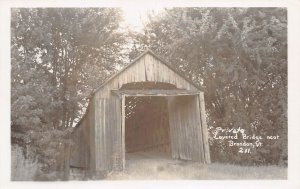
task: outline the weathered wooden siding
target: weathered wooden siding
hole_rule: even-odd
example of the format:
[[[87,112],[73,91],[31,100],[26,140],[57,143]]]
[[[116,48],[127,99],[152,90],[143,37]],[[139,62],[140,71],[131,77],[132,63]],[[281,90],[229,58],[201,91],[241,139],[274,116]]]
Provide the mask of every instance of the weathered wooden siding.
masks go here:
[[[78,125],[73,134],[74,145],[72,145],[72,149],[70,155],[70,166],[72,167],[84,169],[88,175],[94,175],[96,171],[95,164],[95,138],[94,133],[95,113],[95,103],[93,97],[90,101],[88,108],[86,111],[86,114],[79,125]]]
[[[89,152],[89,148],[90,140],[89,142],[90,137],[89,136],[89,128],[90,124],[89,121],[90,121],[88,117],[82,121],[80,125],[77,126],[73,135],[73,139],[75,144],[72,146],[73,150],[72,148],[71,160],[70,165],[74,167],[81,168],[87,168],[89,167],[88,162],[89,164],[89,158],[88,156]]]
[[[58,178],[62,179],[63,180],[67,180],[69,179],[70,165],[70,156],[71,148],[70,144],[64,143],[66,144],[62,144],[57,150],[61,151],[60,152],[60,154],[56,159],[57,163],[56,166],[56,170],[58,174]]]
[[[97,172],[101,172],[104,173],[113,169],[118,169],[121,165],[122,156],[120,151],[121,149],[121,125],[120,118],[121,120],[120,109],[121,111],[120,101],[118,98],[104,99],[106,98],[95,99],[95,142],[95,149],[96,165],[95,165]]]
[[[191,83],[184,79],[179,75],[164,64],[160,62],[160,61],[150,54],[147,54],[141,58],[131,66],[126,69],[121,73],[104,85],[96,94],[96,98],[110,98],[112,88],[113,89],[118,89],[124,84],[134,82],[145,82],[149,81],[154,82],[160,82],[169,83],[175,85],[177,88],[182,89],[193,90],[197,90]]]
[[[123,166],[122,162],[124,157],[123,158],[122,151],[122,144],[121,117],[121,100],[120,98],[116,96],[112,96],[111,101],[111,111],[110,111],[113,124],[111,125],[112,129],[112,139],[111,137],[112,143],[112,166],[113,170],[122,170]]]
[[[191,160],[204,163],[204,153],[201,123],[198,97],[196,94],[192,96],[184,96],[170,97],[168,101],[169,109],[170,128],[171,138],[171,143],[172,157],[178,159]]]

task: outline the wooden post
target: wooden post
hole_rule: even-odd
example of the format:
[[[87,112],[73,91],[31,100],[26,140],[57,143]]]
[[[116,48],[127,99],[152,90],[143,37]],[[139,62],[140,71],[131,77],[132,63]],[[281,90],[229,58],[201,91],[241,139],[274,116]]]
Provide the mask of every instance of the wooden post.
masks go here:
[[[199,95],[200,105],[200,112],[202,128],[203,141],[204,145],[204,149],[205,153],[204,152],[205,157],[205,161],[207,164],[211,163],[210,157],[210,153],[208,139],[208,133],[206,119],[205,104],[204,97],[204,93],[202,92],[201,91]]]

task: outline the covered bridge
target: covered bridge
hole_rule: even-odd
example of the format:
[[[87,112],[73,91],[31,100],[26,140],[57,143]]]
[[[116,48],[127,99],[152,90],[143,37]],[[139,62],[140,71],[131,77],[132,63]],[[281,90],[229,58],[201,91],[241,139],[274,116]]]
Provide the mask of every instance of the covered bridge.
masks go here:
[[[169,153],[171,158],[194,161],[202,163],[210,163],[210,157],[205,112],[204,95],[197,86],[190,81],[150,50],[147,50],[138,57],[131,63],[119,72],[114,75],[98,88],[94,92],[90,100],[86,113],[75,129],[74,136],[75,144],[71,153],[70,166],[74,168],[79,168],[84,170],[88,173],[89,177],[95,177],[104,174],[113,170],[123,170],[126,165],[126,161],[125,157],[127,153],[150,150]]]

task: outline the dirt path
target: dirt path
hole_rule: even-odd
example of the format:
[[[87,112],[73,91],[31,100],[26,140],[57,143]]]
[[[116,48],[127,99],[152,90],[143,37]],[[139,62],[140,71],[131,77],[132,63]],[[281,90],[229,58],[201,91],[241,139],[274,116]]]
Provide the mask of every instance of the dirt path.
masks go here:
[[[125,179],[134,180],[165,179],[167,180],[172,179],[180,180],[183,179],[195,180],[226,179],[286,179],[287,172],[287,168],[272,166],[251,167],[247,166],[241,166],[225,164],[214,163],[209,165],[205,165],[191,162],[187,161],[175,160],[171,159],[168,155],[163,154],[145,153],[136,153],[132,154],[126,154],[126,170],[123,172],[114,172],[108,175],[107,180],[121,180]]]

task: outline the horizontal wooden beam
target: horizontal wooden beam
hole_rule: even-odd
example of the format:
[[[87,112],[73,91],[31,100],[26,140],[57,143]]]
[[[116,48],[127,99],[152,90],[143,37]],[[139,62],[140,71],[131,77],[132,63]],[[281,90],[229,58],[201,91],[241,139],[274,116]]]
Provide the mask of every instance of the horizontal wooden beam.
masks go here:
[[[118,95],[135,96],[175,96],[192,95],[199,95],[200,93],[200,91],[194,90],[174,89],[169,89],[171,90],[111,90],[112,93]]]

